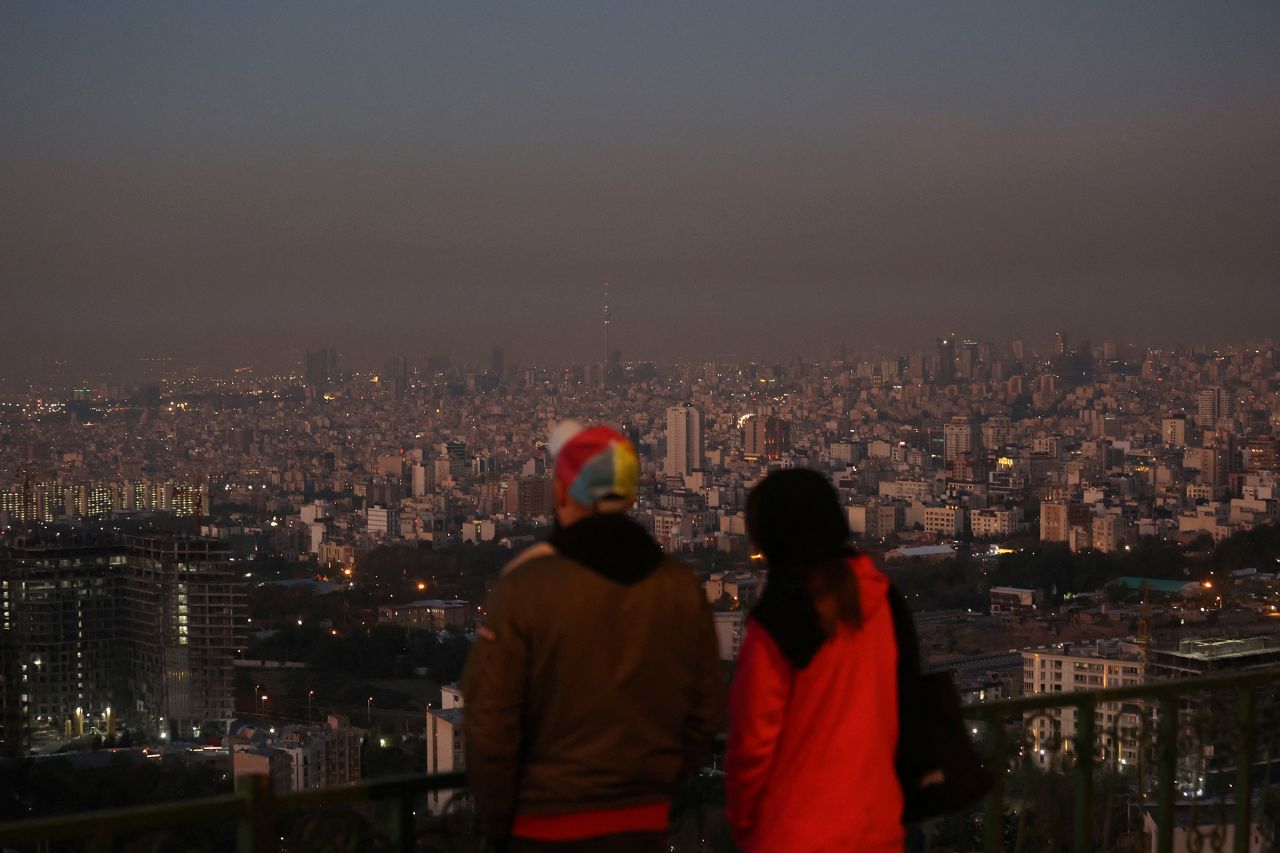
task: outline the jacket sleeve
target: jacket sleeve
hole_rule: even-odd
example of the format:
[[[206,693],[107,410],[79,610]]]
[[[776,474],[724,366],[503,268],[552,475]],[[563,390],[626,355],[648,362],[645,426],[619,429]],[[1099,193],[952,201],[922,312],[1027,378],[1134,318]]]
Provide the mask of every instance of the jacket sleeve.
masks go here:
[[[509,835],[516,808],[522,749],[522,732],[527,676],[528,640],[519,623],[516,600],[509,582],[500,578],[489,596],[485,621],[478,630],[478,637],[470,652],[462,680],[465,703],[463,717],[465,761],[470,787],[483,832],[491,838],[502,839]]]
[[[686,778],[695,772],[724,726],[726,692],[719,653],[719,646],[710,607],[700,589],[694,588],[694,594],[698,602],[698,625],[694,664],[695,668],[691,705],[683,733],[684,763],[681,778]]]
[[[752,621],[748,623],[730,694],[730,733],[725,765],[726,775],[726,815],[735,841],[744,848],[754,826],[761,798],[766,787],[790,698],[793,676],[792,668],[767,632]]]

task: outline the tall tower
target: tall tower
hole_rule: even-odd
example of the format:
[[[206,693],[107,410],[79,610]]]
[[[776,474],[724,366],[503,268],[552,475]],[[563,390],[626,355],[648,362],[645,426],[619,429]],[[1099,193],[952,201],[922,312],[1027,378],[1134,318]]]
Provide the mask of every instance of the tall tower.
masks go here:
[[[604,351],[605,357],[603,362],[606,375],[606,384],[611,351],[610,344],[610,328],[611,314],[609,306],[608,282],[604,282],[604,302],[602,314],[605,347]]]

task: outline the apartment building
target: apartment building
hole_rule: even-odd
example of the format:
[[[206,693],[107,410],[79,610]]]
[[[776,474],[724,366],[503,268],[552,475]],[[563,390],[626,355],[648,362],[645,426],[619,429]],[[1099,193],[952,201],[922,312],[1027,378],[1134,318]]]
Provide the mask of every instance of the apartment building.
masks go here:
[[[1080,692],[1115,687],[1140,685],[1144,682],[1146,667],[1135,643],[1118,640],[1107,640],[1076,644],[1069,643],[1023,651],[1023,694]],[[1140,744],[1135,734],[1141,726],[1141,709],[1127,703],[1107,702],[1098,704],[1095,710],[1096,758],[1101,761],[1124,765],[1137,761]],[[1025,721],[1034,758],[1041,767],[1048,767],[1072,751],[1078,728],[1077,711],[1073,708],[1060,708],[1027,716]]]

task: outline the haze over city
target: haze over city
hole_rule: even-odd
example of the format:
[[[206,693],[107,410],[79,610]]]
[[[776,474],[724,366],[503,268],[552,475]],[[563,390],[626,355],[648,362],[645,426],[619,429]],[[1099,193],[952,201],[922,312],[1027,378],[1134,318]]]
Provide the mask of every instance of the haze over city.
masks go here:
[[[0,1],[0,850],[83,850],[806,853],[813,851],[1274,851],[1280,829],[1280,2],[801,3],[542,0],[525,4],[220,0]]]
[[[754,4],[538,4],[500,10],[381,3],[376,11],[330,4],[4,4],[0,19],[0,269],[6,330],[0,342],[0,377],[24,378],[56,356],[78,369],[127,369],[138,357],[164,355],[206,365],[296,365],[303,349],[336,343],[353,364],[379,365],[390,351],[483,362],[495,343],[520,362],[599,360],[601,283],[611,282],[615,343],[627,358],[779,358],[882,347],[901,353],[954,330],[979,339],[1045,341],[1061,325],[1088,337],[1155,345],[1233,342],[1270,336],[1280,304],[1280,51],[1280,5],[1262,3],[1023,7],[1006,4],[822,6],[805,15]]]

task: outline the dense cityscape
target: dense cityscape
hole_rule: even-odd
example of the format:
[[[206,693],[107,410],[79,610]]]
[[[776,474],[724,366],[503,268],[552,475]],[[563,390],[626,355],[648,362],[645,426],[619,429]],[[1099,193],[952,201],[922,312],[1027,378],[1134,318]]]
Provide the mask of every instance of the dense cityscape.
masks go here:
[[[1099,853],[1274,853],[1280,849],[1280,8],[1273,0],[1144,4],[592,3],[483,4],[5,0],[0,13],[0,853]]]
[[[550,528],[552,499],[547,434],[568,417],[617,426],[640,450],[642,490],[633,515],[661,545],[695,566],[714,610],[722,658],[730,667],[765,576],[744,535],[744,495],[771,469],[802,466],[826,472],[838,490],[858,547],[873,554],[914,604],[927,666],[952,668],[972,702],[1243,669],[1280,661],[1278,482],[1280,478],[1280,352],[1273,340],[1222,347],[1150,349],[1059,335],[1044,345],[941,338],[930,351],[785,363],[652,363],[610,359],[586,366],[516,367],[498,345],[483,366],[391,356],[378,371],[348,369],[333,347],[309,351],[290,375],[160,369],[144,384],[84,381],[11,393],[3,400],[0,520],[4,535],[4,746],[7,755],[94,755],[99,748],[216,768],[222,780],[267,771],[281,792],[338,783],[381,771],[461,769],[460,722],[466,706],[454,684],[498,567]],[[1027,735],[1050,742],[1043,717]],[[1116,757],[1135,761],[1140,746],[1130,742]],[[1060,736],[1073,737],[1076,721],[1067,713]]]

